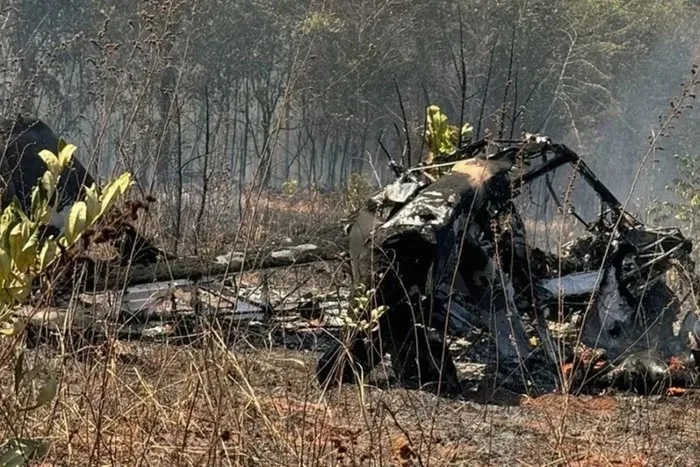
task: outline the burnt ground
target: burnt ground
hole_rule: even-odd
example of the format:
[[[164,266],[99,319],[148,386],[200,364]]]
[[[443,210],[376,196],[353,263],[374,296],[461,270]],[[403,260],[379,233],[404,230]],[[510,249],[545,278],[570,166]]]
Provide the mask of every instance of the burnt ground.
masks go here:
[[[496,387],[485,376],[459,398],[442,398],[425,391],[387,386],[387,378],[381,370],[362,386],[347,385],[323,393],[316,384],[313,372],[317,355],[316,351],[253,347],[245,338],[226,351],[214,335],[199,342],[183,346],[160,343],[116,342],[93,351],[65,357],[56,350],[41,349],[33,353],[54,375],[60,375],[59,396],[54,404],[32,412],[8,413],[11,380],[3,379],[6,425],[25,435],[43,437],[51,446],[43,465],[151,465],[344,466],[369,465],[432,466],[530,465],[545,466],[636,466],[696,465],[700,438],[700,399],[690,391],[679,397],[640,397],[613,393],[595,396],[568,396],[551,393],[532,397]]]

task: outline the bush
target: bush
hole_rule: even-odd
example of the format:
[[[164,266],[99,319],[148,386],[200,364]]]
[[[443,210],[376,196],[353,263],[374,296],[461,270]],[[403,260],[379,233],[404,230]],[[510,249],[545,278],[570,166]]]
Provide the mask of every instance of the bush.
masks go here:
[[[22,322],[12,323],[13,312],[28,301],[36,281],[42,276],[49,275],[55,265],[71,258],[74,252],[82,247],[80,240],[98,224],[133,184],[131,174],[125,173],[101,189],[94,185],[85,189],[84,200],[75,202],[69,207],[63,230],[57,237],[46,234],[49,221],[56,212],[59,197],[56,191],[61,174],[71,163],[76,147],[61,140],[58,155],[46,150],[39,153],[48,168],[32,191],[30,212],[24,212],[16,198],[0,213],[0,334],[7,336],[17,336],[21,331]],[[44,447],[41,441],[17,437],[6,441],[0,455],[0,466],[26,465],[26,461],[42,456]],[[23,355],[20,349],[14,372],[14,397],[19,402],[22,383],[32,383],[39,373],[38,367],[25,371]],[[17,402],[18,410],[24,411],[33,410],[51,402],[57,393],[57,380],[49,375],[48,379],[39,391],[34,404],[24,408]]]

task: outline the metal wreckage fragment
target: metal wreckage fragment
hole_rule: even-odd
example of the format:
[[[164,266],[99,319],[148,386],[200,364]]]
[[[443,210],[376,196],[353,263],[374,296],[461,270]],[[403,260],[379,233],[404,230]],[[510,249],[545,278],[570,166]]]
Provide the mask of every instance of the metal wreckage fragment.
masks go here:
[[[317,375],[321,384],[352,381],[358,373],[369,373],[388,352],[399,380],[440,387],[443,392],[461,392],[457,371],[445,342],[447,336],[461,335],[471,326],[486,328],[494,339],[500,367],[547,365],[553,370],[568,367],[574,381],[592,386],[612,386],[644,392],[695,381],[695,355],[700,328],[694,291],[699,283],[690,255],[693,245],[676,229],[647,227],[628,212],[574,151],[541,135],[528,135],[521,141],[480,141],[460,150],[462,159],[451,164],[449,173],[433,181],[422,167],[398,171],[399,178],[373,197],[352,218],[347,230],[354,285],[373,292],[365,314],[384,305],[387,309],[361,333],[354,327],[344,341],[336,343],[318,360]],[[526,185],[569,163],[600,199],[601,209],[596,221],[584,223],[588,234],[564,246],[562,257],[526,245],[526,228],[513,202]],[[552,335],[548,323],[570,319],[576,312],[583,317],[579,332],[581,346],[569,346],[569,353],[561,354],[562,341]],[[675,275],[681,291],[674,291],[667,276]],[[530,337],[534,332],[542,345],[536,352]]]

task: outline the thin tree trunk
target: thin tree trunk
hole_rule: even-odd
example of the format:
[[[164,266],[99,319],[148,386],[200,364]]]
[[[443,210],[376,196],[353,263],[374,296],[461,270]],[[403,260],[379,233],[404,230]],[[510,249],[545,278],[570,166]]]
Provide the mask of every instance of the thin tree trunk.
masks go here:
[[[199,242],[201,230],[201,225],[206,205],[208,189],[208,184],[209,180],[208,171],[210,148],[210,114],[208,88],[206,85],[204,89],[205,101],[205,153],[203,158],[202,181],[202,193],[199,207],[195,221],[195,237],[194,248],[195,256],[198,252],[197,246]]]
[[[243,196],[246,180],[246,171],[247,159],[248,143],[250,131],[250,100],[249,83],[246,79],[246,85],[245,100],[243,142],[241,150],[239,181],[239,193],[238,197],[239,211],[239,216],[243,216]]]
[[[174,254],[178,255],[178,249],[181,238],[182,196],[183,198],[183,175],[182,152],[182,138],[181,115],[181,109],[177,94],[175,96],[175,104],[177,115],[177,175],[175,224],[175,235]]]
[[[309,180],[309,186],[312,187],[316,184],[317,179],[316,168],[316,162],[317,152],[316,143],[310,131],[309,130],[308,137],[311,142],[311,151],[310,155]]]
[[[325,162],[330,165],[330,158],[327,158],[327,145],[328,139],[326,135],[321,135],[321,142],[320,149],[319,153],[322,155],[320,159],[322,161],[329,159]],[[325,166],[322,162],[320,169],[319,170],[321,181],[323,181],[323,177]],[[328,183],[328,179],[326,177],[326,183]]]
[[[333,138],[330,150],[329,151],[330,155],[329,174],[328,178],[330,188],[335,190],[337,187],[338,164],[339,142],[337,138]],[[325,136],[326,141],[331,137],[327,132]]]
[[[240,83],[236,79],[234,89],[234,97],[233,108],[229,107],[227,115],[233,114],[233,119],[231,140],[230,171],[232,179],[237,172],[237,162],[241,159],[236,157],[236,144],[238,136],[238,124],[237,111],[239,103],[240,93]]]
[[[340,171],[341,183],[342,187],[347,186],[348,172],[348,150],[349,150],[351,135],[346,135],[343,148],[341,155],[341,166]]]

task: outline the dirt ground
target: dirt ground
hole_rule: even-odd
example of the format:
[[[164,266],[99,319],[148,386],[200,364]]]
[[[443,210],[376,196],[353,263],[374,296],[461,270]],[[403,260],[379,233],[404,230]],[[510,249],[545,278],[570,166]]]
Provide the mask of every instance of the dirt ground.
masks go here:
[[[25,389],[28,399],[35,397],[41,380],[49,373],[60,376],[59,395],[53,404],[35,411],[10,413],[11,399],[4,396],[5,435],[12,432],[45,438],[50,448],[42,465],[82,466],[87,465],[151,466],[172,465],[311,466],[608,466],[643,466],[698,465],[700,404],[696,395],[689,393],[679,397],[644,398],[620,395],[570,396],[547,394],[532,398],[490,386],[487,380],[462,397],[450,399],[413,389],[387,388],[387,379],[380,375],[363,386],[347,386],[321,393],[313,374],[317,353],[312,350],[259,349],[242,341],[230,352],[213,337],[205,342],[186,346],[121,342],[76,356],[63,357],[56,351],[40,350],[33,355],[47,366],[32,389]],[[4,394],[12,394],[11,378],[3,378]]]

